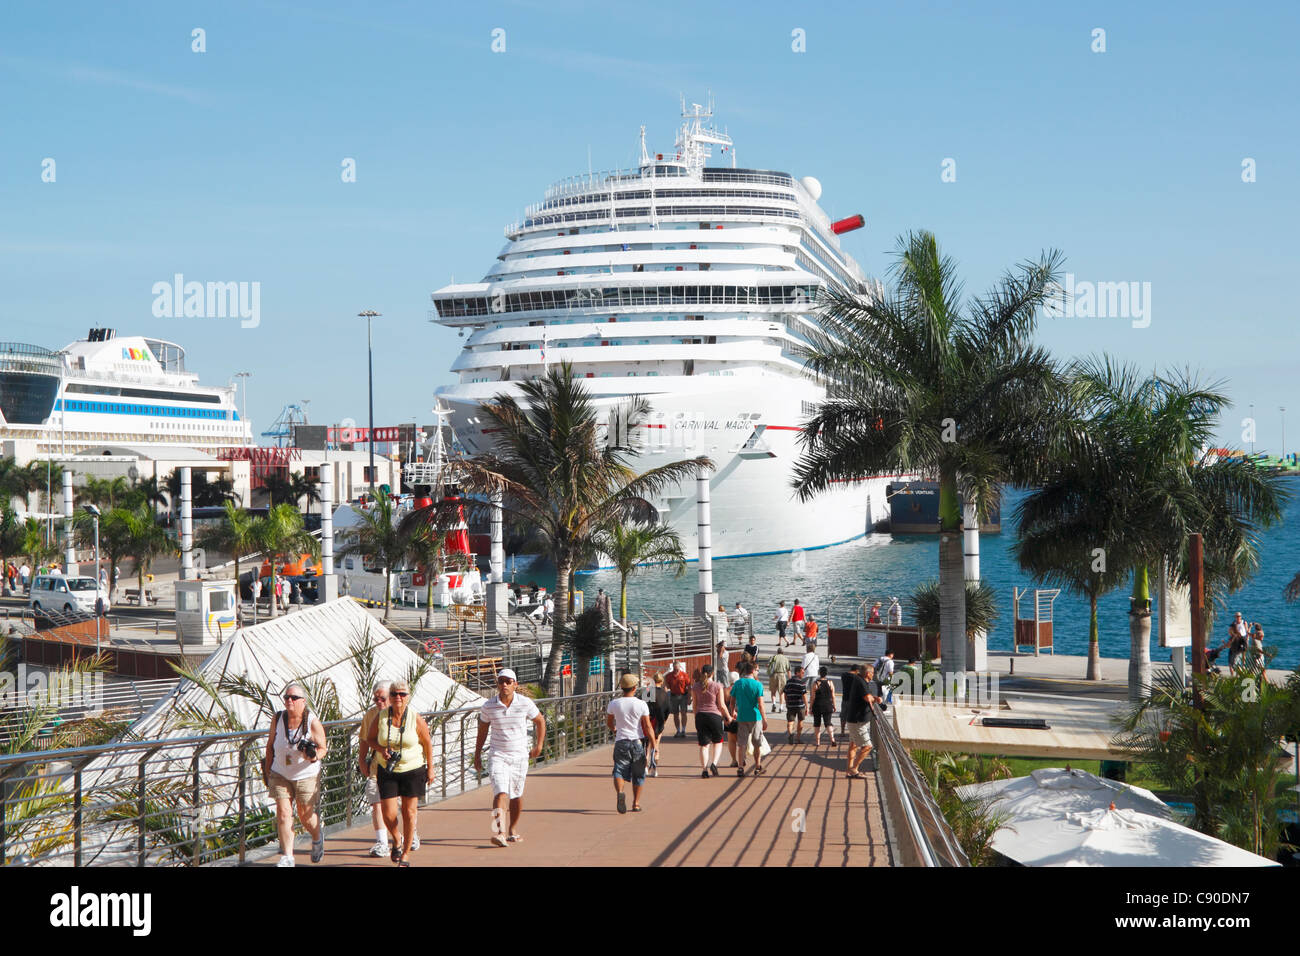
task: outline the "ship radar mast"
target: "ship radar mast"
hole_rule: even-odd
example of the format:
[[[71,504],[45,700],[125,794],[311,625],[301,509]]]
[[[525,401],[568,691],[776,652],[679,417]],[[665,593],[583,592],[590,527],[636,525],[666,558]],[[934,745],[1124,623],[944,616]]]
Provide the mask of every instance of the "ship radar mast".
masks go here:
[[[712,155],[710,146],[715,145],[721,147],[721,152],[730,153],[732,168],[736,168],[736,161],[734,144],[730,136],[715,129],[712,123],[714,106],[713,99],[710,95],[707,106],[696,103],[691,103],[691,109],[687,110],[683,96],[682,101],[682,117],[684,121],[675,144],[678,159],[685,164],[689,173],[698,176],[708,158]]]

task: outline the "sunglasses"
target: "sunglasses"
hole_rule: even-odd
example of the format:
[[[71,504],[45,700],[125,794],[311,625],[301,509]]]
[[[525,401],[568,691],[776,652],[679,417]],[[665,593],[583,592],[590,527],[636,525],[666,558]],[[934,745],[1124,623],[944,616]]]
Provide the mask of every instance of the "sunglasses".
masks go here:
[[[304,697],[296,695],[285,695],[283,699],[289,701],[303,700]]]
[[[507,684],[514,683],[513,679],[505,678],[498,678],[497,681],[498,684]]]
[[[409,696],[409,692],[393,692],[392,696],[404,698]]]

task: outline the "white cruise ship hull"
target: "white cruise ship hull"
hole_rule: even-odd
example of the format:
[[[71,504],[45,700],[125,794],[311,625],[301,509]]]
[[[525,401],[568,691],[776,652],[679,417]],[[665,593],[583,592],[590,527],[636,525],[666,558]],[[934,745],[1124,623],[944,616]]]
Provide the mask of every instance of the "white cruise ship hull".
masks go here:
[[[631,462],[638,472],[704,454],[716,464],[710,481],[712,546],[714,559],[750,556],[823,548],[860,538],[889,515],[885,487],[896,475],[840,484],[807,502],[798,501],[791,485],[794,465],[800,453],[799,430],[805,403],[820,393],[810,382],[804,389],[788,380],[771,379],[766,390],[753,377],[737,377],[729,381],[726,377],[677,378],[678,387],[663,392],[638,391],[651,402],[653,412],[647,427],[636,429],[641,451]],[[451,410],[450,425],[471,455],[492,450],[491,425],[477,404],[511,385],[501,382],[494,390],[478,386],[448,386],[438,396]],[[662,519],[679,533],[689,560],[698,558],[695,481],[682,484],[655,502]],[[609,378],[587,382],[602,408],[615,406],[628,392],[612,392]],[[649,379],[641,382],[672,383],[674,379]]]

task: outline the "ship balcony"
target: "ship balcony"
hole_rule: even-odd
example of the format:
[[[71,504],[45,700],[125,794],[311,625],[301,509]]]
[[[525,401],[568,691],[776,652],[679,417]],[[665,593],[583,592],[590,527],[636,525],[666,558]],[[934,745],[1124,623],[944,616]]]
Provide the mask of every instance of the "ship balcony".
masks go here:
[[[546,350],[547,364],[569,363],[575,366],[590,366],[597,374],[605,370],[624,375],[634,371],[641,376],[651,372],[676,374],[686,360],[701,363],[713,362],[731,365],[773,365],[798,370],[803,368],[793,351],[779,342],[767,342],[759,340],[737,341],[733,339],[713,344],[670,344],[602,346],[595,343],[560,348],[551,343]],[[513,349],[507,350],[464,352],[454,361],[451,369],[454,373],[542,366],[541,349]]]

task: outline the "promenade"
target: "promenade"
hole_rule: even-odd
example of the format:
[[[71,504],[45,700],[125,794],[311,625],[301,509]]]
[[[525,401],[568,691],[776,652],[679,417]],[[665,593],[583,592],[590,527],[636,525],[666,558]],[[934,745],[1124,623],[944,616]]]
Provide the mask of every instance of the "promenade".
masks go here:
[[[421,848],[410,856],[412,866],[825,866],[890,866],[890,860],[871,758],[862,765],[867,779],[849,780],[843,772],[847,744],[841,734],[837,747],[812,748],[806,726],[803,744],[787,746],[784,721],[770,718],[767,736],[773,747],[762,776],[738,778],[725,753],[716,778],[702,779],[693,729],[687,739],[664,738],[658,778],[647,778],[640,813],[629,813],[618,815],[612,781],[612,743],[547,767],[530,769],[520,829],[524,841],[502,849],[490,844],[490,789],[485,787],[420,809]],[[375,835],[367,825],[327,836],[323,866],[396,866],[391,861],[367,856]],[[294,852],[299,865],[311,866],[304,837]],[[273,853],[253,865],[274,865],[279,856]]]

